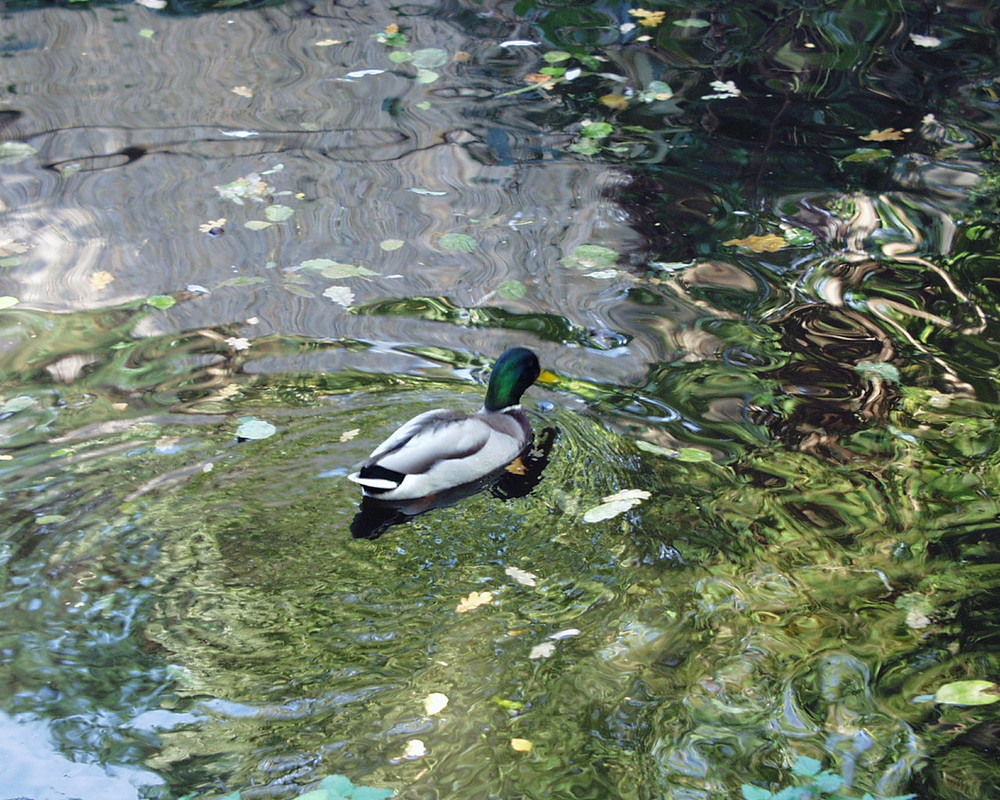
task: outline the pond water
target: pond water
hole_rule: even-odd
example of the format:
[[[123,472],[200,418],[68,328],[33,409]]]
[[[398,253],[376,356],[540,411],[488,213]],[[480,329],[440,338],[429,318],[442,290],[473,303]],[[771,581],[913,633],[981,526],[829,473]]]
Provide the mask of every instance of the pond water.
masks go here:
[[[0,27],[0,661],[0,799],[295,798],[335,775],[406,798],[755,800],[795,785],[842,797],[1000,798],[1000,720],[988,689],[982,705],[944,702],[940,689],[965,680],[1000,681],[997,393],[1000,75],[996,7],[991,2],[663,2],[647,5],[563,2],[288,2],[260,6],[149,0],[141,4],[7,2]],[[525,396],[536,438],[528,476],[382,524],[359,522],[360,492],[345,477],[397,424],[428,408],[478,409],[493,359],[515,344],[535,349],[547,374]],[[594,512],[619,491],[631,500]]]

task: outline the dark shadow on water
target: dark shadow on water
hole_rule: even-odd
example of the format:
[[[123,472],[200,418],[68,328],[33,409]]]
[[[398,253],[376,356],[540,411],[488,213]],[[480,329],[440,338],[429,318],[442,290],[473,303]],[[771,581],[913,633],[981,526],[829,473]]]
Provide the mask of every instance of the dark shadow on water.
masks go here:
[[[520,459],[523,470],[512,471],[506,466],[478,480],[426,497],[400,501],[387,501],[365,496],[350,526],[352,537],[356,539],[377,539],[393,526],[408,523],[418,516],[431,510],[450,507],[467,498],[486,490],[502,501],[506,501],[526,496],[537,486],[548,463],[550,452],[558,433],[556,428],[545,428],[541,432],[535,445],[521,454]]]

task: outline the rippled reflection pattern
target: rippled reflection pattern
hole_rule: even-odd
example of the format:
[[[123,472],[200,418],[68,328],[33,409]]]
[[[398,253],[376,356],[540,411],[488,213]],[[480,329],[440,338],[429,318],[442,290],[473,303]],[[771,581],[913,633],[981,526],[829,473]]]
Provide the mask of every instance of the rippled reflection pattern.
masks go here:
[[[373,2],[251,6],[37,4],[8,2],[0,51],[0,467],[0,740],[12,766],[0,768],[6,795],[157,800],[296,797],[335,773],[412,798],[715,800],[794,786],[796,758],[813,757],[844,779],[844,796],[916,794],[926,800],[998,798],[996,711],[932,702],[943,683],[997,677],[998,498],[997,17],[991,4],[657,3],[663,24],[637,27],[629,8],[567,2],[389,4]],[[537,438],[525,470],[468,491],[372,512],[345,475],[401,421],[438,406],[475,411],[493,358],[514,344],[535,348],[548,374],[524,396]],[[543,78],[560,64],[581,66],[578,78],[545,88]],[[382,44],[392,23],[407,37],[406,49]],[[243,435],[255,419],[275,426],[265,439]],[[605,121],[613,132],[588,144],[585,129]],[[450,701],[434,714],[423,703],[433,691]]]

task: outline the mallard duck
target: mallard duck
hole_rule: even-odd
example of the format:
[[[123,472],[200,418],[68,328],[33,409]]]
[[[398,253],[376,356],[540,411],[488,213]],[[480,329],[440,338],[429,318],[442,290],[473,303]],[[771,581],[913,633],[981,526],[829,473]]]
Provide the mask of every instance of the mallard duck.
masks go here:
[[[361,485],[366,496],[387,500],[415,499],[478,480],[512,462],[528,445],[531,435],[530,422],[519,404],[521,396],[541,374],[536,354],[525,348],[512,348],[503,353],[495,363],[489,382],[483,408],[474,414],[441,409],[431,410],[410,419],[374,450],[349,479]]]

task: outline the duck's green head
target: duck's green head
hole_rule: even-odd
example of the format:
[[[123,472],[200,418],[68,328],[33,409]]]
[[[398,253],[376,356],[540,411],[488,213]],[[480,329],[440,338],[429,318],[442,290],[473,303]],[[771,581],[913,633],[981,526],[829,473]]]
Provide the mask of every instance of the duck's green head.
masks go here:
[[[538,358],[531,350],[524,348],[513,348],[504,352],[497,360],[491,374],[484,405],[486,411],[497,411],[518,404],[522,395],[536,380],[541,373]]]

